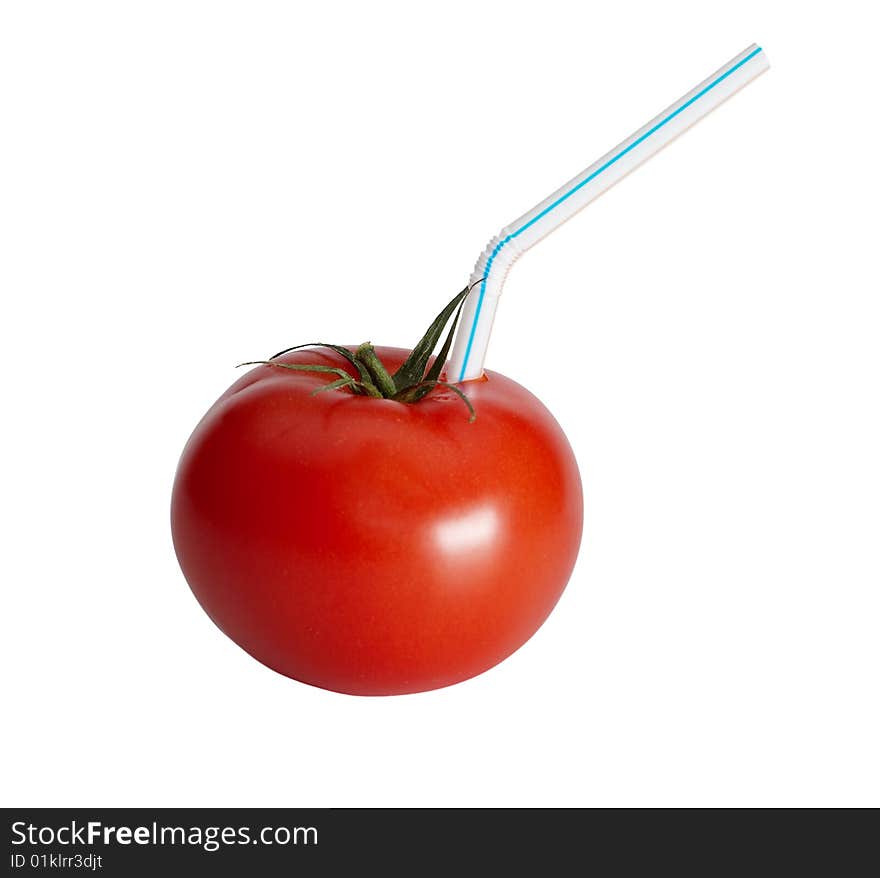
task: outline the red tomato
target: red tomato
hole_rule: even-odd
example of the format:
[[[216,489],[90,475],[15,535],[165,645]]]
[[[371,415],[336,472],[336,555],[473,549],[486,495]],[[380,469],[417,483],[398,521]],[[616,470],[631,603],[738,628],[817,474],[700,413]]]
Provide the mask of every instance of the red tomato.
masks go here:
[[[456,683],[489,669],[521,646],[545,620],[565,587],[576,558],[582,530],[582,492],[576,460],[560,427],[543,405],[521,386],[496,372],[463,386],[477,413],[471,424],[464,403],[448,389],[438,388],[416,404],[358,396],[344,389],[310,393],[327,382],[327,376],[260,365],[238,380],[209,410],[186,445],[177,471],[172,502],[172,535],[182,570],[201,605],[220,628],[248,653],[274,670],[305,683],[348,694],[383,695],[419,692]],[[353,370],[338,355],[311,349],[283,355],[279,362],[325,364]],[[385,347],[377,350],[389,369],[396,369],[409,352]]]

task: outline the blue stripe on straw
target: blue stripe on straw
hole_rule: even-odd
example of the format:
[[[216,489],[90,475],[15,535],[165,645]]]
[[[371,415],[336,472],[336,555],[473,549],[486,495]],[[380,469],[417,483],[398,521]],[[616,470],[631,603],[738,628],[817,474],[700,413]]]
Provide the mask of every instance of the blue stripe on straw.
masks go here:
[[[488,277],[497,254],[507,243],[521,234],[569,198],[575,193],[673,119],[700,98],[761,52],[762,48],[758,47],[748,55],[659,122],[578,184],[557,199],[532,219],[500,241],[493,250],[487,262],[474,317],[458,382],[463,380],[471,352],[482,308]]]

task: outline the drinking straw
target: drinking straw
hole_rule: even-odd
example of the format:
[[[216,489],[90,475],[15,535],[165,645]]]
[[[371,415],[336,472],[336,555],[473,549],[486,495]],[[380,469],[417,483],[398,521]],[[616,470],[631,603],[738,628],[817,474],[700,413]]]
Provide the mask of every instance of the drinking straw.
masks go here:
[[[489,243],[478,259],[471,280],[473,290],[464,307],[447,371],[447,380],[457,382],[480,378],[499,297],[508,271],[520,255],[579,211],[744,86],[768,69],[769,64],[762,49],[754,43],[617,146],[515,221],[504,228]]]

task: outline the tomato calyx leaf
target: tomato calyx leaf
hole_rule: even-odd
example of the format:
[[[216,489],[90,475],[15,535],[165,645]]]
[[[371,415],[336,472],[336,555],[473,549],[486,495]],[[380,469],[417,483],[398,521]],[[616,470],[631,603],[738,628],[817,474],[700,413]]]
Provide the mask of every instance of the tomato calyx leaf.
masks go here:
[[[342,389],[350,386],[354,391],[381,398],[379,392],[371,393],[369,388],[362,382],[358,381],[343,369],[314,364],[293,364],[283,363],[272,360],[259,360],[240,363],[238,367],[253,365],[266,365],[274,367],[297,371],[332,373],[341,377],[317,389],[312,394],[331,389]]]
[[[397,393],[424,380],[428,362],[444,328],[455,313],[455,320],[446,340],[450,344],[459,310],[472,287],[465,287],[437,316],[424,335],[413,349],[410,355],[395,373],[393,377]],[[448,344],[444,343],[444,349],[448,354]],[[445,354],[440,368],[445,364]]]
[[[453,384],[440,380],[464,303],[477,281],[457,294],[436,317],[405,361],[392,375],[385,366],[372,344],[366,342],[353,351],[346,347],[320,342],[296,345],[278,352],[266,360],[247,361],[238,366],[264,365],[298,371],[332,374],[337,378],[315,389],[312,395],[326,391],[338,390],[375,398],[383,398],[405,403],[417,403],[436,388],[445,388],[455,393],[467,406],[471,424],[476,418],[474,407],[463,391]],[[286,353],[309,347],[324,347],[341,356],[357,370],[357,378],[343,368],[316,364],[282,363],[276,359]],[[429,367],[432,354],[448,324],[449,327],[439,353]]]
[[[292,346],[272,355],[269,359],[271,361],[286,353],[310,347],[322,347],[327,348],[339,354],[349,361],[359,372],[361,382],[376,392],[367,394],[381,398],[382,394],[377,390],[373,384],[371,376],[365,366],[349,349],[342,346],[321,342],[316,342]]]

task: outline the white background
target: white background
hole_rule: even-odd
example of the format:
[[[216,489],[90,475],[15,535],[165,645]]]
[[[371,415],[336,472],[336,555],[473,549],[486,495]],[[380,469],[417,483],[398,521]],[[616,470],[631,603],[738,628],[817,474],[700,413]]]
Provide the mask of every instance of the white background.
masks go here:
[[[2,517],[4,805],[877,805],[880,471],[876,25],[871,4],[451,2],[431,6],[402,3],[4,3],[0,15],[0,188],[3,388]],[[464,281],[489,237],[753,41],[765,46],[771,70],[529,254],[509,276],[487,365],[519,380],[544,400],[567,431],[583,471],[586,539],[571,584],[550,620],[520,652],[482,677],[440,692],[390,699],[348,698],[295,683],[264,669],[219,633],[192,598],[172,553],[167,512],[176,459],[199,416],[235,377],[234,363],[314,338],[409,345]]]

